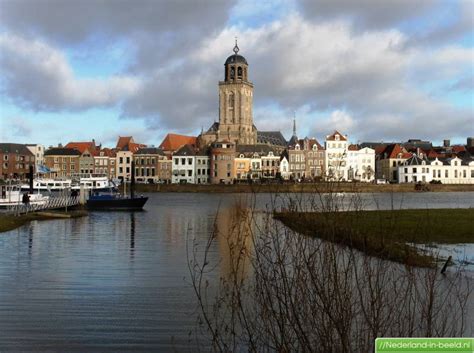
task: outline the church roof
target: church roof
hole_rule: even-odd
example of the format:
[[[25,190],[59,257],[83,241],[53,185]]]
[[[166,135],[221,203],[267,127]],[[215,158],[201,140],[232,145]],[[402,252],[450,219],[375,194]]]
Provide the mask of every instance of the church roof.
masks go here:
[[[166,136],[162,142],[159,147],[163,150],[166,151],[174,151],[178,150],[182,146],[187,144],[196,145],[196,137],[169,133]]]
[[[284,137],[280,131],[257,131],[257,143],[262,144],[267,144],[281,146],[286,146],[287,143]]]
[[[242,154],[254,153],[263,154],[268,154],[268,152],[272,152],[276,155],[277,155],[277,151],[270,145],[266,144],[257,144],[255,145],[237,145],[236,150],[237,153]]]
[[[226,60],[225,65],[237,63],[242,63],[248,65],[247,61],[246,61],[245,57],[242,56],[237,54],[236,54],[229,56]]]
[[[189,144],[186,144],[180,148],[179,149],[174,155],[175,156],[195,156],[196,154],[193,145]]]

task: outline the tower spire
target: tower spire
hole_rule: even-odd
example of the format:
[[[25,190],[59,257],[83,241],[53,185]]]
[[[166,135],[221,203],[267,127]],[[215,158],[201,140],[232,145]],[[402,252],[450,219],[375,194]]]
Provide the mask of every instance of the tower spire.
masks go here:
[[[237,42],[237,35],[235,38],[235,45],[233,49],[234,52],[237,56],[238,51],[239,53],[239,48]]]
[[[296,114],[294,111],[293,124],[293,136],[296,136]]]

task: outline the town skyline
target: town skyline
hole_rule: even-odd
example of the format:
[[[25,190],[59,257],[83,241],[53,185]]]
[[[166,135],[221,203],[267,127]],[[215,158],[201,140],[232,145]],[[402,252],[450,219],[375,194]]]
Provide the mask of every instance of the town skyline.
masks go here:
[[[246,1],[228,2],[204,2],[190,17],[180,4],[142,1],[140,7],[130,3],[114,7],[110,2],[97,3],[91,16],[87,6],[65,2],[53,3],[59,16],[47,16],[47,3],[32,4],[1,1],[0,34],[2,93],[0,118],[2,142],[39,143],[47,146],[70,141],[89,141],[94,138],[105,145],[113,145],[118,136],[132,135],[147,145],[158,145],[168,132],[195,136],[219,118],[217,84],[222,80],[224,59],[230,55],[237,35],[242,54],[248,59],[250,80],[254,83],[254,122],[259,130],[280,130],[288,140],[292,133],[293,116],[296,115],[298,136],[314,137],[320,141],[335,130],[348,134],[352,142],[376,141],[397,142],[417,138],[441,145],[443,138],[459,144],[473,134],[473,69],[472,1],[408,2],[385,2],[374,9],[370,2],[363,2],[356,7],[345,4],[342,12],[337,10],[345,1],[270,1],[256,7]],[[74,18],[67,25],[62,21]],[[169,18],[161,16],[164,11]]]

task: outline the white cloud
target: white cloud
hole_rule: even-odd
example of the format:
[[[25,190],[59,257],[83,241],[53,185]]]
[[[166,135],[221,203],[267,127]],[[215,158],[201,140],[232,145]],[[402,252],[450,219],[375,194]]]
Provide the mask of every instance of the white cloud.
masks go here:
[[[31,40],[18,36],[4,33],[0,38],[0,50],[3,54],[0,58],[0,69],[4,77],[3,84],[5,93],[18,104],[37,110],[55,111],[66,110],[81,110],[98,107],[114,106],[137,92],[140,86],[140,80],[136,77],[121,75],[114,76],[104,79],[81,78],[76,76],[62,52],[39,40]]]

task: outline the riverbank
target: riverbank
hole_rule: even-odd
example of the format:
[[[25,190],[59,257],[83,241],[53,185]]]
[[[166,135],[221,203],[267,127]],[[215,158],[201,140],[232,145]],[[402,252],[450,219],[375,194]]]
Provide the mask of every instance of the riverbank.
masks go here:
[[[363,183],[348,183],[342,182],[340,183],[300,183],[270,184],[233,184],[231,185],[217,184],[136,184],[135,189],[136,192],[171,192],[194,193],[306,193],[349,192],[378,193],[419,192],[415,190],[414,184],[384,184],[380,185]],[[428,184],[429,191],[434,192],[474,192],[474,184]]]
[[[474,243],[474,209],[429,209],[373,211],[331,212],[320,213],[316,212],[277,212],[273,216],[295,232],[316,237],[353,248],[372,256],[405,264],[423,267],[431,267],[436,266],[436,258],[432,254],[422,253],[409,244],[445,244]]]
[[[31,221],[41,221],[53,219],[69,218],[73,218],[82,217],[87,215],[87,211],[79,210],[64,212],[57,211],[39,212],[35,212],[27,214],[17,215],[12,215],[0,214],[0,233],[12,230],[17,228]]]

